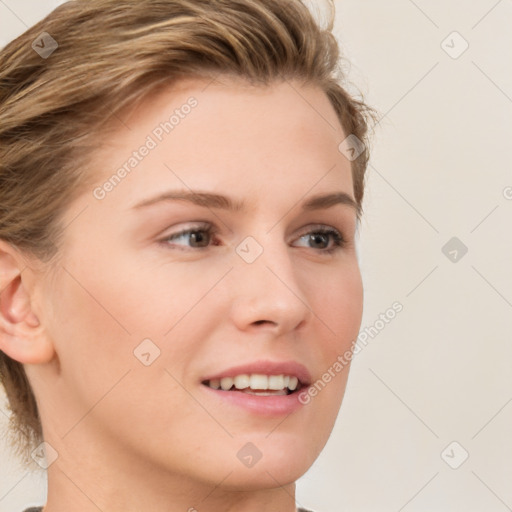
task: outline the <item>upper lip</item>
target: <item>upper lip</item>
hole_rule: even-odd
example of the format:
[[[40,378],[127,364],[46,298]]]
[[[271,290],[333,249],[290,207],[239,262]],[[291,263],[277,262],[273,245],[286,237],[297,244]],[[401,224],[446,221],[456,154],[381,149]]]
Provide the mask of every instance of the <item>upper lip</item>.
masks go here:
[[[201,380],[202,382],[229,377],[234,377],[238,375],[247,374],[282,375],[296,376],[302,385],[309,385],[311,381],[311,376],[307,368],[303,365],[294,361],[284,361],[280,362],[264,360],[260,360],[248,364],[232,367],[215,374],[210,375]]]

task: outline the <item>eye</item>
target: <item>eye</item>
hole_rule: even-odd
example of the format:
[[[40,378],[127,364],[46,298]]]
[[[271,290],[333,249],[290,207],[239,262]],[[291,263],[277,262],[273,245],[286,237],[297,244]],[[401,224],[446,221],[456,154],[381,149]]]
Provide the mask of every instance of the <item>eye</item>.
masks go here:
[[[213,245],[219,245],[219,242],[214,239],[216,232],[213,226],[209,224],[200,224],[171,234],[160,240],[162,244],[179,248],[203,249]],[[329,254],[341,249],[345,246],[346,242],[340,232],[334,228],[323,226],[319,226],[300,236],[294,245],[309,247],[325,254]]]
[[[208,224],[203,224],[201,225],[197,225],[170,235],[161,240],[161,243],[169,245],[182,246],[193,248],[204,248],[209,246],[215,233],[212,226]]]
[[[306,244],[308,247],[319,250],[321,252],[329,254],[334,252],[343,248],[346,242],[345,240],[339,231],[333,228],[323,226],[314,229],[301,236],[298,240]]]

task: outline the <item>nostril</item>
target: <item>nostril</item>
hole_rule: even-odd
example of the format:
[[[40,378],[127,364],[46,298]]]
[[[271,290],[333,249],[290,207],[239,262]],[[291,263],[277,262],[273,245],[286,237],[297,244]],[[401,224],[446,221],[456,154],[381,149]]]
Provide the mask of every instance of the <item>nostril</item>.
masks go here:
[[[266,324],[273,325],[277,325],[277,323],[273,321],[269,320],[258,320],[251,323],[254,325],[262,325]]]

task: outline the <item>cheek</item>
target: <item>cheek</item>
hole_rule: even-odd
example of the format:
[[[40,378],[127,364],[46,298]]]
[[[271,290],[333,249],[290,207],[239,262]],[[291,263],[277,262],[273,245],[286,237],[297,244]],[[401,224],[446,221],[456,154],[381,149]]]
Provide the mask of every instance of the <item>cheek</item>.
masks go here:
[[[310,304],[319,322],[325,327],[326,337],[330,341],[325,343],[326,353],[332,358],[334,351],[338,355],[346,350],[357,337],[361,322],[363,306],[363,290],[361,277],[357,262],[347,266],[338,272],[329,272],[322,276],[317,275],[314,282],[309,282]]]
[[[53,313],[48,332],[56,347],[61,371],[57,393],[62,406],[58,411],[61,419],[57,428],[61,437],[70,431],[76,435],[98,420],[104,428],[118,429],[120,420],[128,425],[150,426],[142,418],[165,419],[167,426],[172,418],[162,410],[161,400],[163,396],[182,411],[191,400],[165,370],[170,361],[182,361],[187,358],[187,346],[173,332],[167,337],[162,335],[186,313],[189,300],[183,301],[158,296],[164,286],[146,286],[142,275],[134,276],[129,281],[118,272],[99,272],[94,276],[69,267],[69,273],[62,272],[55,286],[56,293],[51,297]],[[177,380],[182,381],[184,376],[177,374]]]
[[[66,267],[67,271],[61,270],[52,292],[47,295],[52,311],[47,327],[47,332],[56,348],[60,374],[57,383],[63,388],[57,393],[69,402],[62,409],[66,415],[59,426],[65,432],[81,417],[96,404],[124,373],[130,368],[134,341],[127,330],[124,320],[106,299],[101,287],[94,286],[86,275],[82,275],[71,267]],[[105,279],[103,287],[108,290],[109,282]],[[118,295],[120,303],[122,295]]]
[[[314,409],[319,416],[317,429],[323,430],[327,437],[337,416],[342,401],[346,386],[350,367],[351,353],[348,358],[344,355],[351,350],[352,346],[357,338],[361,323],[363,307],[363,289],[359,266],[355,262],[337,273],[331,272],[322,279],[317,277],[316,284],[310,288],[312,300],[311,306],[317,316],[316,321],[318,332],[324,333],[318,346],[319,367],[322,368],[323,374],[317,376],[316,389],[310,399],[315,402]]]
[[[208,292],[225,272],[225,268],[216,268],[214,272],[184,272],[183,268],[174,268],[160,264],[144,264],[140,261],[98,253],[84,260],[85,251],[73,257],[69,257],[47,290],[48,304],[51,311],[48,333],[55,344],[60,363],[63,380],[73,386],[73,390],[86,406],[90,406],[130,368],[143,367],[137,356],[138,346],[145,346],[144,353],[149,349],[152,356],[160,351],[162,357],[159,362],[166,361],[170,368],[179,363],[185,365],[190,363],[191,355],[190,345],[197,336],[193,333],[202,325],[196,319],[208,317],[208,306],[212,306],[211,301],[205,300]],[[146,339],[152,340],[156,349],[150,344],[140,345]]]

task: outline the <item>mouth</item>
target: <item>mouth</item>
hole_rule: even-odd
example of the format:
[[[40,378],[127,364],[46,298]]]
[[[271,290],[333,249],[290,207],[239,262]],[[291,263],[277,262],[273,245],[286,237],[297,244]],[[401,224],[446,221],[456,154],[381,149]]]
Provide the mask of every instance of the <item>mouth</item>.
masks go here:
[[[295,394],[308,385],[307,383],[303,382],[295,375],[288,375],[284,374],[272,375],[253,373],[255,374],[241,374],[214,379],[202,380],[202,384],[212,389],[227,392],[235,392],[258,396],[281,396]]]
[[[300,392],[312,383],[311,374],[305,366],[293,360],[283,361],[261,360],[229,368],[215,374],[204,376],[201,380],[201,386],[208,400],[212,400],[213,407],[223,407],[234,408],[259,417],[275,418],[289,415],[301,409],[304,405],[300,398]]]

